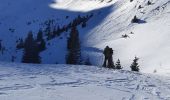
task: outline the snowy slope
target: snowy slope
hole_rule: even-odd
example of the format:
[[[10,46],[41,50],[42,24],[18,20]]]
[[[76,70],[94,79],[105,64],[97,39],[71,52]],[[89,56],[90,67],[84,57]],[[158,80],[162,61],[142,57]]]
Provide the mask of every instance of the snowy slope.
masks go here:
[[[88,47],[92,47],[101,50],[103,50],[106,45],[108,45],[112,47],[115,51],[115,53],[114,57],[115,61],[119,58],[122,62],[124,66],[128,69],[131,63],[135,56],[139,57],[140,59],[141,71],[146,72],[152,73],[155,69],[156,70],[164,69],[163,74],[166,69],[170,67],[170,61],[169,63],[170,55],[169,57],[170,49],[169,41],[170,33],[169,29],[170,27],[170,18],[169,20],[170,14],[169,15],[170,7],[170,1],[168,0],[152,0],[153,5],[147,5],[147,0],[135,0],[131,2],[127,0],[123,1],[123,0],[117,1],[119,2],[114,3],[112,8],[108,8],[108,11],[109,9],[111,13],[104,12],[104,11],[100,13],[103,14],[109,14],[104,18],[101,20],[97,15],[94,19],[98,20],[99,25],[92,29],[85,38],[84,40],[85,40],[84,44]],[[100,65],[101,65],[103,60],[102,55],[99,51],[98,53],[92,51],[89,55],[92,55],[93,60],[95,64]],[[142,20],[146,22],[147,23],[133,24],[131,22],[131,21],[135,15]],[[125,39],[120,37],[125,34],[129,35],[129,38]],[[142,7],[141,9],[137,9],[140,4]],[[132,32],[135,34],[130,34]],[[98,58],[98,60],[94,59]]]
[[[147,5],[148,0],[134,0],[131,3],[130,0],[110,0],[104,0],[102,3],[102,0],[42,0],[23,0],[19,0],[15,1],[7,0],[1,0],[0,7],[0,27],[0,40],[2,40],[2,44],[5,46],[6,50],[4,54],[0,54],[0,61],[11,61],[11,56],[16,56],[16,62],[20,62],[22,55],[22,50],[16,50],[15,45],[16,45],[15,41],[19,38],[25,38],[28,32],[28,31],[32,30],[35,35],[38,32],[39,28],[43,28],[42,23],[49,19],[55,19],[57,25],[63,25],[67,24],[79,15],[86,15],[92,13],[95,15],[87,22],[87,27],[83,29],[79,27],[80,34],[83,46],[83,52],[85,56],[89,56],[93,64],[101,66],[103,61],[102,51],[107,44],[115,50],[114,54],[114,58],[115,62],[119,57],[124,68],[129,70],[130,65],[135,56],[138,56],[140,59],[141,71],[151,73],[155,70],[159,70],[161,69],[160,73],[165,71],[170,65],[169,58],[170,60],[169,52],[170,54],[169,39],[169,26],[170,21],[169,17],[170,5],[169,7],[170,0],[151,0],[152,5]],[[69,32],[64,32],[61,36],[50,41],[47,43],[50,43],[47,50],[41,53],[43,63],[65,63],[66,45],[66,40]],[[132,18],[136,16],[147,23],[133,24],[131,22]],[[125,34],[129,35],[130,38],[125,39],[120,37]],[[10,29],[15,29],[15,33],[8,30]],[[27,25],[28,21],[32,23],[31,25]],[[143,8],[139,9],[138,8],[140,4]],[[69,19],[65,19],[66,16],[69,16]],[[135,34],[128,34],[133,32]]]
[[[169,77],[155,75],[135,73],[128,71],[122,71],[124,70],[118,71],[110,70],[93,66],[83,66],[61,65],[30,65],[18,64],[0,63],[0,100],[24,100],[40,100],[81,100],[122,100],[170,100],[169,91],[170,93]]]
[[[103,4],[99,2],[101,1],[86,0],[80,1],[82,0],[75,0],[77,1],[71,0],[44,0],[42,3],[42,0],[19,0],[15,1],[7,0],[1,0],[0,3],[0,12],[1,10],[0,17],[0,40],[2,40],[2,46],[6,48],[2,55],[0,52],[0,60],[3,61],[11,61],[13,55],[14,56],[16,57],[15,62],[20,62],[21,60],[22,54],[22,50],[16,50],[16,42],[19,38],[23,38],[24,39],[27,35],[29,31],[33,31],[35,38],[39,29],[44,28],[44,23],[48,20],[54,20],[56,26],[61,26],[61,27],[70,23],[73,19],[79,15],[81,16],[85,16],[89,14],[91,10],[99,9],[100,8],[106,5]],[[63,32],[61,36],[56,38],[53,40],[47,42],[47,44],[52,44],[51,46],[47,45],[47,50],[45,51],[41,54],[42,58],[42,63],[65,63],[66,41],[69,32]],[[91,7],[87,6],[87,5],[91,4]],[[93,4],[93,2],[95,6],[92,8]],[[66,16],[70,17],[66,19]],[[63,8],[60,7],[65,7]],[[73,9],[70,8],[75,8]]]

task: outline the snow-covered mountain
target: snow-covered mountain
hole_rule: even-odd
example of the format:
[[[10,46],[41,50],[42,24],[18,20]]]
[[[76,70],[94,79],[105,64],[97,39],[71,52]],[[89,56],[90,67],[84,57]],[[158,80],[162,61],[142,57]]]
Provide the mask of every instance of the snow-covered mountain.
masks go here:
[[[134,57],[134,56],[138,56],[140,59],[140,64],[142,68],[141,69],[145,72],[153,72],[154,69],[164,69],[166,70],[169,66],[169,62],[170,56],[168,55],[170,51],[169,46],[170,48],[169,41],[170,33],[169,28],[170,23],[169,14],[169,0],[152,0],[153,5],[147,5],[148,0],[133,0],[133,3],[128,0],[118,0],[117,2],[112,5],[113,6],[107,9],[111,12],[107,12],[103,11],[103,14],[101,12],[101,15],[108,15],[104,17],[102,21],[101,22],[101,18],[95,17],[98,18],[99,25],[94,28],[87,33],[85,44],[89,45],[88,46],[102,49],[107,45],[111,46],[115,51],[115,55],[114,58],[116,61],[119,57],[120,58],[125,67],[131,66],[130,65],[130,63]],[[136,24],[132,24],[131,21],[135,15],[145,22],[146,23]],[[101,63],[103,59],[98,59],[96,63],[97,64],[101,65]],[[126,34],[129,36],[127,39],[121,38],[121,36]],[[102,55],[94,53],[94,56],[101,58]],[[141,5],[142,9],[139,9],[139,5]],[[93,22],[91,23],[95,23],[97,22]],[[92,21],[94,21],[93,18]]]
[[[22,50],[16,50],[16,41],[20,39],[20,38],[24,39],[27,35],[29,31],[34,31],[32,32],[36,35],[34,36],[35,38],[37,33],[40,28],[45,28],[45,22],[49,20],[53,20],[55,21],[55,25],[58,26],[58,25],[61,27],[70,23],[73,19],[79,15],[84,16],[90,14],[91,10],[95,10],[96,9],[99,2],[93,1],[85,1],[77,0],[79,1],[67,0],[63,1],[57,0],[58,1],[50,0],[44,0],[42,3],[42,0],[36,0],[38,1],[32,0],[20,0],[16,1],[6,0],[2,0],[0,6],[0,11],[2,12],[0,15],[0,32],[1,36],[0,38],[2,41],[2,46],[6,49],[0,57],[1,61],[11,61],[12,57],[12,56],[16,57],[15,62],[20,62],[23,54],[22,55]],[[56,38],[52,40],[46,44],[50,44],[50,46],[48,45],[47,50],[45,51],[41,54],[43,63],[57,63],[55,62],[61,63],[65,63],[66,45],[66,39],[69,32],[63,32],[61,36]],[[87,10],[86,11],[85,13],[83,9],[86,9],[88,4],[97,5],[92,8]],[[83,3],[82,10],[81,12],[79,8]],[[75,7],[78,9],[74,10],[76,9],[71,10],[70,8],[74,8]],[[68,7],[70,9],[65,9]],[[69,17],[66,19],[67,15]]]
[[[89,55],[91,62],[95,65],[101,66],[103,61],[103,56],[102,51],[107,44],[114,49],[114,58],[115,62],[118,58],[122,61],[121,62],[125,69],[129,69],[131,63],[135,56],[139,57],[140,61],[141,71],[151,73],[155,70],[160,70],[157,72],[164,72],[168,68],[170,64],[169,60],[170,56],[168,55],[170,51],[169,40],[169,32],[170,22],[169,16],[170,5],[169,7],[170,1],[168,0],[150,0],[151,4],[147,5],[149,0],[133,0],[131,3],[131,0],[42,0],[17,0],[13,1],[9,0],[0,0],[0,37],[1,43],[5,50],[0,56],[0,61],[11,61],[12,56],[16,57],[15,62],[20,62],[23,54],[23,50],[16,50],[16,41],[20,38],[25,38],[30,30],[33,31],[35,37],[40,28],[45,28],[44,23],[48,20],[54,20],[56,25],[63,26],[69,24],[73,19],[79,15],[82,16],[86,16],[92,14],[94,16],[88,20],[86,28],[83,28],[79,25],[78,29],[80,33],[81,40],[83,53],[85,57]],[[64,32],[60,36],[53,39],[47,42],[47,49],[41,53],[42,63],[58,63],[65,64],[66,47],[66,43],[68,35],[70,31]],[[136,16],[145,23],[131,23],[131,20]],[[121,38],[121,37],[126,34],[130,37],[125,38]]]
[[[0,0],[0,100],[79,100],[148,100],[170,100],[170,75],[169,77],[170,69],[170,43],[169,36],[170,38],[170,0]],[[90,62],[95,66],[75,65],[65,65],[65,59],[67,52],[67,41],[71,30],[69,26],[76,18],[85,19],[86,21],[86,27],[82,27],[82,21],[77,26],[79,33],[81,44],[81,51],[83,59],[89,58]],[[23,54],[23,49],[18,49],[16,47],[21,39],[25,39],[30,31],[32,31],[35,39],[39,30],[43,30],[43,37],[46,43],[46,49],[40,53],[42,64],[20,64]],[[107,45],[113,48],[114,52],[113,58],[114,62],[120,59],[123,70],[116,70],[99,67],[103,64],[104,57],[103,50]],[[135,56],[139,58],[140,71],[143,73],[138,73],[130,71],[130,65],[135,57]],[[60,26],[61,30],[60,34],[56,35],[49,39],[46,31],[47,27],[51,32]],[[138,20],[136,23],[131,22],[135,15]],[[13,61],[16,63],[8,63]],[[53,65],[57,63],[59,65]]]

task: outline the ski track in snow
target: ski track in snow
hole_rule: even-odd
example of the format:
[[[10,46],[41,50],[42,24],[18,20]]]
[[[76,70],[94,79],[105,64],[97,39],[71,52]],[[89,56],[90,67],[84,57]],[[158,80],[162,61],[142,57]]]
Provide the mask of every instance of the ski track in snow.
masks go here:
[[[9,65],[5,65],[1,64],[0,69],[0,100],[21,100],[21,98],[25,96],[30,96],[24,100],[46,100],[45,98],[49,98],[48,100],[78,100],[80,97],[83,100],[89,99],[90,100],[98,99],[101,100],[170,100],[170,94],[169,96],[170,88],[170,77],[157,76],[156,74],[155,76],[148,74],[144,74],[127,71],[122,70],[118,71],[111,70],[90,66],[83,66],[61,65],[25,65],[19,64],[17,65],[13,64]],[[84,93],[77,96],[76,98],[76,93]]]

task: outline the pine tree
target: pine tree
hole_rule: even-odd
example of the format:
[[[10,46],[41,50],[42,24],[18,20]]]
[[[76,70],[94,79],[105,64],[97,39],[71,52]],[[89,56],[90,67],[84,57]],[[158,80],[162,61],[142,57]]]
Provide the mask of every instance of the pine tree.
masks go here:
[[[24,43],[23,39],[20,39],[19,42],[16,47],[18,49],[23,49],[24,47]]]
[[[66,63],[69,64],[81,64],[81,50],[79,38],[79,33],[76,27],[74,27],[71,29],[70,36],[68,39],[67,44],[68,53],[66,57]]]
[[[47,37],[47,41],[48,40],[52,39],[52,34],[53,36],[52,32],[53,34],[52,30],[53,24],[53,20],[49,20],[45,22],[46,26],[45,31]]]
[[[152,4],[151,1],[148,1],[147,4],[150,5]]]
[[[139,21],[139,20],[136,15],[135,15],[133,19],[130,21],[133,23],[138,23]]]
[[[44,39],[42,39],[39,43],[38,45],[39,49],[40,52],[45,50],[46,48],[46,43]]]
[[[138,9],[141,9],[142,7],[143,6],[139,5]]]
[[[39,49],[40,52],[46,49],[46,43],[44,39],[43,38],[43,34],[42,30],[39,30],[38,34],[37,35],[37,39],[36,39]]]
[[[57,30],[55,26],[52,33],[52,34],[53,39],[56,35],[57,37]]]
[[[135,60],[134,58],[133,62],[130,67],[131,67],[131,71],[135,71],[139,72],[139,67],[138,62],[139,58],[135,57]]]
[[[82,28],[85,28],[86,27],[86,23],[87,22],[83,21],[82,26]]]
[[[23,63],[40,63],[41,62],[40,59],[38,45],[36,41],[37,40],[34,40],[32,32],[29,32],[29,33],[26,39],[25,40],[24,48],[24,52],[22,60]]]
[[[37,35],[37,40],[38,42],[42,41],[43,37],[43,33],[41,29],[40,29]]]
[[[115,66],[117,70],[118,69],[122,69],[120,62],[120,60],[118,59]]]

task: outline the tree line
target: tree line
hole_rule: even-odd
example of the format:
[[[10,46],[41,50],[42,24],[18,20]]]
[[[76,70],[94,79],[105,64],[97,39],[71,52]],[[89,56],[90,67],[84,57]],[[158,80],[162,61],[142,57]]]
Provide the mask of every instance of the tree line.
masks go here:
[[[60,25],[56,26],[54,20],[49,20],[45,22],[46,27],[44,32],[47,34],[45,34],[47,38],[47,40],[50,40],[56,37],[56,36],[60,36],[62,34],[60,33],[66,32],[73,27],[75,27],[79,25],[81,25],[82,28],[86,27],[88,19],[89,20],[92,16],[93,18],[93,12],[92,14],[84,16],[81,16],[79,15],[68,24],[61,27]],[[68,18],[68,17],[69,16],[65,17]]]
[[[17,43],[16,48],[19,49],[24,49],[23,52],[22,62],[25,63],[41,63],[41,59],[39,55],[39,53],[45,50],[46,49],[46,45],[45,36],[47,41],[52,39],[57,36],[60,36],[62,32],[66,32],[70,29],[71,29],[70,36],[67,41],[67,46],[68,52],[66,56],[66,63],[69,64],[79,64],[83,63],[90,64],[89,60],[87,58],[87,61],[82,61],[81,52],[81,48],[79,38],[79,33],[76,27],[81,24],[82,28],[86,27],[87,23],[87,21],[94,15],[92,14],[81,17],[79,14],[72,22],[71,22],[67,25],[66,25],[61,28],[58,25],[57,29],[54,25],[54,20],[49,20],[45,22],[46,27],[44,30],[44,32],[41,28],[37,34],[36,38],[35,39],[31,31],[28,34],[25,40],[24,40],[21,38],[20,38],[15,42]],[[67,17],[68,19],[68,16]]]

